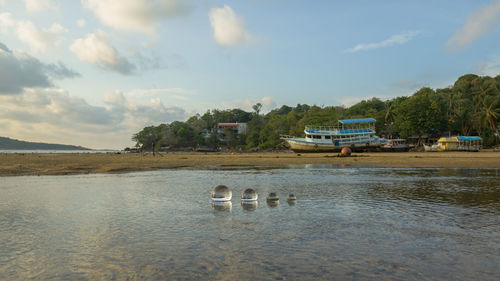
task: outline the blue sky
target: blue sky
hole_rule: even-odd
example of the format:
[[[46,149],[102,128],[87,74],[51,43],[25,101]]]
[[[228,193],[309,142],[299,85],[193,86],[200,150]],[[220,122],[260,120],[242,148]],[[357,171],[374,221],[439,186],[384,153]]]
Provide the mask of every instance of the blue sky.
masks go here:
[[[120,148],[133,145],[130,136],[147,125],[181,120],[209,109],[240,108],[251,111],[251,105],[261,101],[266,111],[285,104],[350,105],[366,98],[377,97],[383,99],[412,94],[421,87],[441,88],[452,84],[460,76],[467,73],[495,76],[500,74],[500,1],[296,1],[274,0],[231,1],[147,0],[88,0],[74,1],[40,0],[0,0],[0,135],[26,140],[75,144],[96,148]]]

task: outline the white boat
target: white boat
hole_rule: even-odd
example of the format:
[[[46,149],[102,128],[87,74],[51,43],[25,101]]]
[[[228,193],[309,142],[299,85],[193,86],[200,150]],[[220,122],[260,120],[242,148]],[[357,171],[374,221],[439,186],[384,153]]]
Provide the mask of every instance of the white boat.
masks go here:
[[[287,141],[292,150],[296,152],[323,152],[340,151],[342,148],[347,147],[354,151],[364,151],[371,149],[379,148],[388,141],[375,135],[375,124],[376,120],[372,118],[364,118],[360,119],[353,119],[339,120],[339,126],[331,127],[326,127],[306,126],[304,131],[306,136],[305,138],[301,138],[289,136],[281,136],[281,139]]]
[[[381,147],[382,152],[383,151],[392,152],[405,152],[409,151],[410,147],[409,146],[406,142],[406,139],[388,139],[386,144]]]

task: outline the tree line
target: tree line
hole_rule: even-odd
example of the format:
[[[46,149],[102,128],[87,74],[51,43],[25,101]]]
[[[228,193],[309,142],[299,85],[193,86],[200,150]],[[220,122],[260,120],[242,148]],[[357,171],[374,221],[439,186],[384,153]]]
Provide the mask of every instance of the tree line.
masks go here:
[[[136,142],[136,146],[144,150],[157,150],[164,145],[172,148],[201,147],[213,147],[226,146],[231,148],[258,149],[274,149],[281,144],[280,135],[303,136],[305,125],[336,126],[339,119],[371,117],[376,119],[376,131],[378,135],[384,135],[391,138],[429,135],[438,137],[444,134],[459,135],[477,135],[482,137],[484,146],[492,146],[499,143],[500,101],[500,75],[493,77],[468,74],[460,77],[452,86],[441,89],[422,88],[410,96],[401,96],[385,101],[375,98],[364,100],[349,107],[339,106],[321,106],[302,104],[292,107],[284,105],[265,114],[261,114],[261,104],[254,105],[252,113],[240,109],[218,110],[209,110],[204,115],[196,114],[184,122],[179,121],[147,127],[132,136],[132,140]],[[235,134],[230,129],[224,132],[224,139],[218,135],[216,129],[218,123],[230,123],[228,122],[248,123],[248,130],[246,134]]]

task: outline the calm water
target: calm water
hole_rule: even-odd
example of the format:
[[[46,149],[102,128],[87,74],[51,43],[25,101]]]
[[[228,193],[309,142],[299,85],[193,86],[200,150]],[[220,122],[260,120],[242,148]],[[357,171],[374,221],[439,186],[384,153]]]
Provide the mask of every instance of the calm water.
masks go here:
[[[0,178],[0,280],[49,279],[81,280],[96,279],[112,280],[143,279],[304,280],[324,279],[353,280],[500,280],[500,169],[415,169],[343,168],[327,166],[306,166],[287,169],[265,170],[210,171],[177,170],[113,175],[56,176]],[[209,200],[211,189],[219,184],[227,184],[233,191],[232,206],[212,206]],[[290,191],[298,197],[297,205],[288,205],[284,199],[276,206],[268,206],[264,195],[274,190],[283,199]],[[247,187],[255,188],[259,194],[258,206],[242,207],[239,200],[240,193]]]

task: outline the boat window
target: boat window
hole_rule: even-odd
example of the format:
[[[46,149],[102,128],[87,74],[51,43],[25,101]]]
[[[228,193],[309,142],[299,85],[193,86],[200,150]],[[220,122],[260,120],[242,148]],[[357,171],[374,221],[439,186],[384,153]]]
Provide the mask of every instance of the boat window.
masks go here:
[[[306,135],[307,138],[311,138],[311,135]]]
[[[331,139],[331,136],[325,136],[325,139]]]
[[[316,139],[321,139],[321,136],[319,135],[313,135],[313,138]]]

